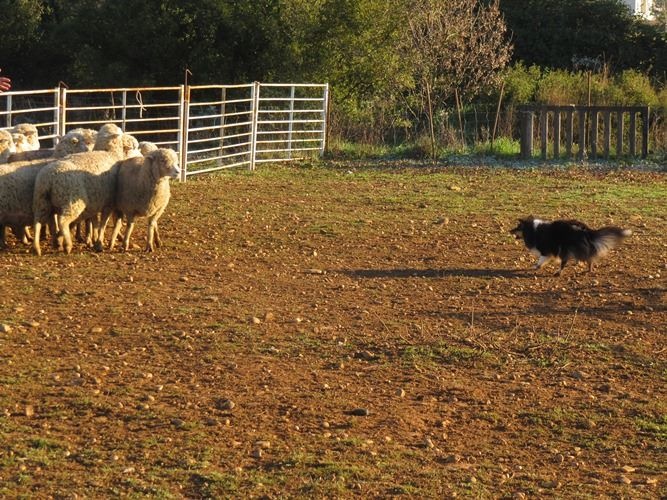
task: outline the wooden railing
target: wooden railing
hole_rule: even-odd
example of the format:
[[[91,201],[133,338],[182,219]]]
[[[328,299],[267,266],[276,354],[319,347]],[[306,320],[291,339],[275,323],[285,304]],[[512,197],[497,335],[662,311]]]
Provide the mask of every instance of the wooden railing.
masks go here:
[[[638,126],[637,115],[640,115],[641,125],[640,144],[640,153],[642,158],[646,158],[648,154],[649,130],[649,106],[582,106],[528,105],[519,107],[521,118],[521,159],[529,159],[533,156],[534,127],[535,115],[539,117],[539,127],[541,154],[542,159],[547,160],[550,140],[553,144],[552,151],[553,158],[557,159],[561,158],[561,148],[564,142],[566,158],[574,157],[574,145],[577,145],[576,158],[582,160],[586,158],[597,159],[601,152],[604,159],[609,159],[612,148],[612,135],[615,135],[615,156],[620,159],[626,151],[629,156],[637,156],[637,132]],[[625,132],[625,115],[629,115],[627,134]],[[602,144],[598,143],[602,131]],[[577,124],[575,136],[575,117]],[[602,128],[600,124],[600,116],[602,120]]]

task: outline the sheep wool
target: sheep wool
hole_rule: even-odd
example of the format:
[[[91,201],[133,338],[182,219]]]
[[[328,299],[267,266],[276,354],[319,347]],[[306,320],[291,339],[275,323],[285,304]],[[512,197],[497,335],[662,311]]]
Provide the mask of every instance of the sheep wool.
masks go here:
[[[90,151],[93,146],[84,135],[73,130],[63,136],[53,150],[49,149],[42,149],[35,151],[29,151],[17,152],[9,156],[8,163],[30,161],[51,158],[62,158],[70,154]]]
[[[136,217],[148,217],[146,252],[151,252],[161,245],[157,223],[166,208],[170,198],[170,192],[169,179],[178,178],[180,171],[178,163],[178,156],[172,149],[157,149],[142,157],[135,157],[119,162],[117,187],[115,204],[116,220],[110,240],[109,248],[113,249],[116,238],[120,230],[123,215],[127,220],[127,227],[123,243],[123,247],[125,251],[129,250],[130,239],[134,226]]]
[[[5,130],[0,130],[0,164],[7,163],[10,156],[16,152],[16,150],[13,139],[11,133]]]
[[[117,175],[116,163],[125,158],[123,133],[120,128],[113,124],[105,124],[98,133],[93,151],[74,154],[51,163],[42,169],[37,176],[33,195],[34,233],[33,246],[37,255],[41,255],[40,240],[41,227],[56,214],[59,229],[57,241],[59,248],[69,254],[73,247],[69,226],[78,219],[93,219],[97,236],[94,247],[100,251],[104,243],[104,229],[113,208]],[[102,214],[101,220],[96,216]]]
[[[5,227],[10,227],[17,236],[22,235],[24,227],[31,225],[33,221],[32,202],[34,184],[38,173],[48,162],[32,162],[28,163],[15,163],[0,165],[0,248],[5,248]]]
[[[40,145],[37,127],[35,125],[27,123],[23,123],[15,126],[12,129],[12,133],[20,134],[24,135],[26,139],[26,143],[24,151],[34,151],[40,149]]]

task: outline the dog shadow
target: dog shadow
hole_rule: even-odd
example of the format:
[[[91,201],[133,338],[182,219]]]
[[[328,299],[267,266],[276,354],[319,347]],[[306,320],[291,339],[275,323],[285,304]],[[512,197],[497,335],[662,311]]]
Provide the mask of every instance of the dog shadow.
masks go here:
[[[401,269],[365,269],[339,270],[338,272],[353,278],[372,279],[431,278],[460,277],[483,278],[525,278],[529,276],[525,270],[482,269],[455,268],[435,269],[424,269],[405,268]]]

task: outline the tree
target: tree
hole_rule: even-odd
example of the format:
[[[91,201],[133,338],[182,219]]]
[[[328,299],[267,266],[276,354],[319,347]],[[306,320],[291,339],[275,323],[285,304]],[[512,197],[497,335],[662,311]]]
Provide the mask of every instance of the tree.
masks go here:
[[[663,31],[667,32],[667,0],[653,0],[652,13],[656,21]]]
[[[500,72],[510,60],[511,46],[505,35],[506,27],[500,13],[498,0],[487,3],[464,0],[413,0],[407,14],[405,44],[403,48],[409,65],[413,68],[414,90],[421,97],[429,128],[432,157],[436,156],[436,148],[434,116],[435,110],[454,95],[472,97],[497,80]],[[457,107],[461,104],[457,98]]]

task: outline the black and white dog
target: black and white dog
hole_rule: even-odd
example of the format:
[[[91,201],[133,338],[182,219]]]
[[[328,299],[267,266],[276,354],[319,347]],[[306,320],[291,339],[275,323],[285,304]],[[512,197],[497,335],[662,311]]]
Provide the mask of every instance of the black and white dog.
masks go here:
[[[558,220],[550,222],[532,217],[520,219],[518,225],[510,231],[517,239],[522,238],[527,248],[539,258],[535,268],[539,269],[552,260],[560,261],[560,268],[554,275],[559,275],[569,260],[587,262],[589,271],[592,271],[594,262],[603,257],[626,237],[632,234],[632,230],[611,226],[605,227],[595,230],[576,220]]]

